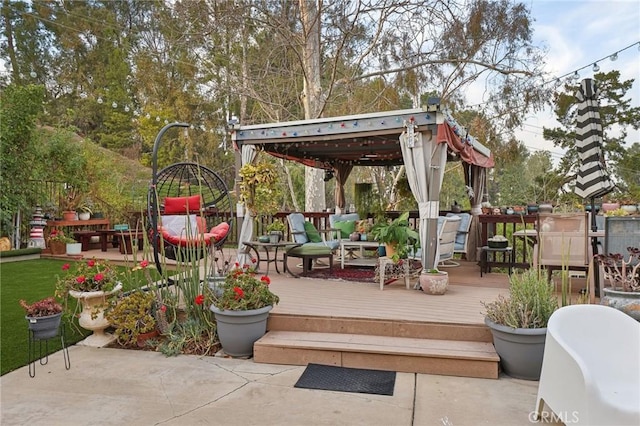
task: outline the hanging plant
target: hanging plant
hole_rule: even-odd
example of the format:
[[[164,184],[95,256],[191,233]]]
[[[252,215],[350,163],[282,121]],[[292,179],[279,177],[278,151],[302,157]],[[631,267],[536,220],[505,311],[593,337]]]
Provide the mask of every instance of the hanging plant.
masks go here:
[[[255,164],[249,163],[242,166],[239,172],[241,178],[240,187],[240,195],[247,209],[255,216],[259,213],[264,214],[274,214],[278,208],[277,198],[275,195],[275,191],[278,179],[278,175],[275,167],[272,163],[264,162],[260,162]]]

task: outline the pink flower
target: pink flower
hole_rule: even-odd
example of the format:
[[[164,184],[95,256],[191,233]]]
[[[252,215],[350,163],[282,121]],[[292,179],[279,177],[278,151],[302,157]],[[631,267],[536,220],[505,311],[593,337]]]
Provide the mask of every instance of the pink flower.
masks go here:
[[[140,263],[140,267],[143,268],[144,268],[148,267],[149,263],[149,261],[147,260],[142,260]]]
[[[65,263],[62,267],[62,270],[65,271],[69,270],[70,269],[70,265],[69,263]]]
[[[167,309],[165,305],[162,305],[160,308],[160,309],[162,312],[166,312]]]
[[[85,276],[79,276],[76,278],[76,282],[80,284],[84,283],[86,280]]]
[[[201,295],[196,296],[195,300],[195,304],[200,305],[202,305],[204,302],[204,295],[200,294]]]
[[[91,259],[93,260],[89,260],[87,263],[88,266],[91,267],[95,266],[95,260]]]
[[[104,275],[101,273],[99,273],[94,276],[94,280],[98,282],[102,281],[104,279]]]
[[[260,278],[260,281],[265,282],[268,286],[270,283],[271,282],[269,277],[265,275]]]

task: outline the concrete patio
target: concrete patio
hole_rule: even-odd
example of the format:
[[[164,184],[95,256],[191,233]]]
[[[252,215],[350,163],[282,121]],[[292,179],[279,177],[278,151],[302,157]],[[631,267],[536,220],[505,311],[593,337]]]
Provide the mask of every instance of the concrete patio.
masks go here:
[[[169,358],[159,353],[133,350],[85,347],[76,345],[70,348],[71,370],[65,370],[61,352],[53,354],[45,366],[36,364],[36,378],[29,378],[27,366],[0,377],[1,425],[156,425],[160,424],[175,425],[374,425],[530,425],[537,391],[537,382],[518,380],[503,376],[496,380],[407,373],[397,373],[394,396],[385,396],[293,388],[305,367],[261,364],[246,360],[182,355]]]

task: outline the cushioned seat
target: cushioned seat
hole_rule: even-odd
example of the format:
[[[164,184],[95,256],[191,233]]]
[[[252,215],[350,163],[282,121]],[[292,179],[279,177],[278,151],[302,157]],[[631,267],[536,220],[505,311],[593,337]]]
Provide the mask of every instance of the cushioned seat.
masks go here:
[[[287,218],[289,225],[291,234],[294,242],[301,245],[288,250],[285,254],[285,268],[287,268],[287,257],[291,257],[302,258],[303,273],[309,272],[313,266],[313,260],[324,258],[329,258],[329,268],[332,268],[333,262],[333,253],[340,245],[340,240],[327,240],[326,235],[330,230],[318,231],[311,222],[306,221],[302,213],[290,213]],[[295,276],[295,274],[290,270],[288,271]]]

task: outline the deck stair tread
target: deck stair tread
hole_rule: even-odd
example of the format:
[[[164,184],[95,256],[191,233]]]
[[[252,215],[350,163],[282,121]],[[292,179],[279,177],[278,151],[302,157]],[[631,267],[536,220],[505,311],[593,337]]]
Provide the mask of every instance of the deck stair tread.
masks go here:
[[[384,354],[438,358],[471,359],[481,361],[498,362],[499,358],[492,344],[484,342],[462,341],[369,335],[313,332],[279,331],[270,331],[255,344],[264,347],[282,347],[313,350],[334,350],[344,352],[354,352]]]

